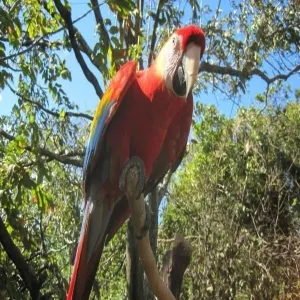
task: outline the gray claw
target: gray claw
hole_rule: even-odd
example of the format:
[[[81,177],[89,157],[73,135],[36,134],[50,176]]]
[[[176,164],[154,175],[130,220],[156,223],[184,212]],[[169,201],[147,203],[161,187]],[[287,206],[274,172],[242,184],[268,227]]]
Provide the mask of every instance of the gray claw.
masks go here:
[[[135,156],[129,159],[126,163],[122,172],[119,182],[119,187],[121,191],[131,192],[129,193],[134,196],[136,200],[140,195],[143,192],[146,180],[145,169],[144,163],[143,162],[139,157]],[[129,177],[132,183],[130,191],[127,185],[127,181]]]

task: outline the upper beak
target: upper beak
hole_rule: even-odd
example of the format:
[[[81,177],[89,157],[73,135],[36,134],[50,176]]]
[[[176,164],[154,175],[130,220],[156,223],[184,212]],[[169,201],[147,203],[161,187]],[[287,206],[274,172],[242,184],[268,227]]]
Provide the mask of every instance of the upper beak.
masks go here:
[[[184,71],[186,84],[186,98],[187,98],[195,83],[196,82],[199,69],[200,58],[201,54],[201,47],[193,43],[189,43],[185,51],[183,56],[182,63]]]

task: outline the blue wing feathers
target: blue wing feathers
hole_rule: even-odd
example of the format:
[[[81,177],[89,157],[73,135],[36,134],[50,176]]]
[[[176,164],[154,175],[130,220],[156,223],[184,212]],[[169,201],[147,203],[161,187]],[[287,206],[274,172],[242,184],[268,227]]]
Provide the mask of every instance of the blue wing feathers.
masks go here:
[[[92,173],[95,166],[95,162],[104,148],[102,144],[103,138],[110,121],[114,116],[128,89],[136,78],[136,62],[130,61],[123,66],[112,79],[96,110],[94,118],[91,127],[89,140],[86,149],[83,165],[83,170],[84,192],[85,192],[89,175]]]
[[[115,104],[115,101],[110,101],[106,106],[102,114],[99,118],[94,132],[92,136],[90,138],[88,142],[84,159],[83,168],[83,172],[84,178],[87,171],[88,166],[101,140],[101,137],[105,127],[108,116],[109,116],[111,107]]]

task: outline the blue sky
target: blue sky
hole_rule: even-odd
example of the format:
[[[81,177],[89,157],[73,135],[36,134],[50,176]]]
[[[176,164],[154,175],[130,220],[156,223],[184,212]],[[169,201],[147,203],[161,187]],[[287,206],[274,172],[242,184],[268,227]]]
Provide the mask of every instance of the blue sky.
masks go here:
[[[64,51],[61,56],[67,61],[67,66],[71,72],[72,76],[72,80],[71,82],[64,80],[62,83],[65,91],[71,100],[79,106],[79,111],[85,111],[89,110],[94,111],[99,100],[91,84],[86,79],[73,53],[73,52]],[[237,107],[231,100],[224,100],[224,95],[217,92],[203,93],[196,100],[206,104],[215,104],[221,112],[229,116],[233,116],[237,109]],[[247,94],[241,96],[241,104],[246,107],[250,104],[259,105],[259,103],[254,100],[256,94],[265,91],[266,85],[259,77],[255,77],[249,82]],[[90,45],[94,45],[97,41],[97,35],[95,35],[95,29],[94,17],[92,13],[87,16],[76,24],[77,28],[80,30],[87,41]],[[3,91],[0,90],[0,114],[10,114],[11,109],[17,99],[7,88]],[[79,17],[89,9],[86,0],[78,0],[74,1],[71,1],[72,7],[72,14],[73,20]],[[299,87],[298,81],[299,77],[294,76],[287,81],[292,86],[292,90]],[[114,16],[102,5],[101,10],[103,14],[103,18],[114,18]],[[90,64],[88,63],[89,66],[96,76],[100,81],[101,75],[99,71]],[[225,12],[230,6],[228,1],[221,1],[221,7]],[[190,10],[188,6],[186,7],[185,16],[186,20],[190,19]],[[214,11],[218,1],[214,1],[210,3]],[[210,2],[208,1],[203,1],[203,4]]]

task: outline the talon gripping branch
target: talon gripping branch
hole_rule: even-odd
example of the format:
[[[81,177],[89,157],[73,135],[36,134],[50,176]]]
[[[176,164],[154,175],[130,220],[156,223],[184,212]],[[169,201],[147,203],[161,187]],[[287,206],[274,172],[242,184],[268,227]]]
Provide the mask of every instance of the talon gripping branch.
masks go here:
[[[136,63],[132,61],[125,64],[118,72],[112,80],[97,108],[91,127],[89,140],[84,161],[83,172],[85,207],[84,217],[72,276],[67,297],[68,300],[88,299],[104,246],[122,225],[130,215],[130,212],[125,194],[119,187],[119,181],[123,168],[128,160],[135,155],[144,161],[146,178],[145,195],[151,191],[171,168],[175,170],[179,164],[185,150],[192,119],[193,103],[192,88],[197,78],[200,60],[205,48],[205,39],[203,31],[195,26],[187,26],[179,29],[173,33],[161,50],[152,66],[142,71],[136,71]]]

